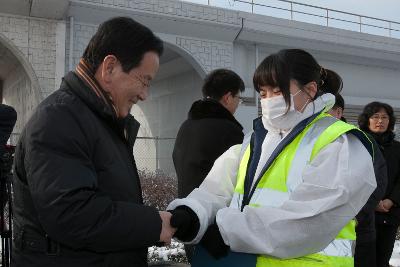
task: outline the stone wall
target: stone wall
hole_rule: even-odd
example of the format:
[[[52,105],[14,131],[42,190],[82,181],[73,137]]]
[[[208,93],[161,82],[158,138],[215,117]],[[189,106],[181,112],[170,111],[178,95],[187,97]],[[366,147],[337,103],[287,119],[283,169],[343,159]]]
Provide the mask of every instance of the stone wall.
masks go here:
[[[35,100],[35,92],[33,91],[31,81],[22,67],[22,65],[19,65],[9,73],[7,78],[4,82],[3,87],[3,98],[5,103],[12,106],[16,109],[18,116],[16,124],[14,128],[13,133],[21,133],[23,127],[28,119],[31,115],[33,111],[37,104]]]
[[[207,72],[217,68],[225,68],[232,69],[233,51],[233,45],[232,43],[209,40],[199,39],[181,36],[177,36],[171,40],[173,40],[172,44],[187,52],[200,66]],[[75,68],[87,45],[92,36],[94,35],[99,25],[87,24],[80,22],[75,22],[73,26],[74,27],[73,46],[72,68]],[[66,49],[66,64],[65,70],[69,71],[69,38],[70,26],[68,22],[67,26]]]
[[[96,31],[99,25],[87,24],[79,22],[75,22],[73,25],[74,32],[73,41],[73,46],[74,52],[73,50],[72,65],[72,70],[77,65],[89,41]],[[65,61],[66,65],[65,70],[69,72],[69,60],[70,50],[69,46],[70,38],[69,34],[70,32],[70,25],[71,24],[67,23],[66,47],[66,59]]]
[[[106,7],[124,9],[127,15],[131,11],[141,11],[185,18],[206,21],[211,21],[214,23],[234,25],[236,26],[241,25],[241,19],[237,11],[196,4],[183,1],[169,0],[83,0],[79,1],[95,5],[100,5]],[[201,39],[185,36],[180,36],[176,35],[168,40],[172,44],[184,50],[197,61],[206,72],[210,71],[217,68],[232,68],[233,48],[232,43]],[[74,49],[73,53],[72,68],[76,66],[88,42],[97,29],[98,25],[89,24],[78,21],[74,21],[73,28],[73,43]],[[66,51],[66,71],[69,67],[69,42],[70,26],[67,22]]]
[[[143,10],[143,11],[160,13],[168,15],[175,15],[194,19],[207,20],[217,22],[237,25],[241,25],[241,20],[238,15],[238,12],[231,10],[218,8],[210,6],[196,4],[183,1],[169,0],[80,0],[84,2],[100,4],[107,6],[123,8],[128,9]]]
[[[55,85],[56,53],[56,30],[57,24],[55,21],[8,15],[0,14],[0,33],[12,43],[23,54],[25,59],[33,68],[36,77],[29,77],[32,79],[37,79],[41,90],[40,95],[44,97],[54,91]]]
[[[176,45],[186,51],[190,54],[202,65],[203,69],[209,72],[214,69],[219,68],[225,68],[232,69],[233,47],[232,43],[212,41],[213,40],[205,40],[192,38],[178,37],[176,39]]]

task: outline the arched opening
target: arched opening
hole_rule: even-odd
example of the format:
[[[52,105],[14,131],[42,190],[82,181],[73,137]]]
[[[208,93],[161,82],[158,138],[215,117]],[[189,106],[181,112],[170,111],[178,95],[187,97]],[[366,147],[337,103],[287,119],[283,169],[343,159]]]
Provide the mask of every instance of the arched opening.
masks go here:
[[[137,140],[135,144],[134,150],[136,162],[139,170],[147,170],[153,172],[161,171],[169,175],[174,174],[175,171],[172,160],[172,153],[177,133],[182,122],[187,118],[187,114],[193,102],[202,98],[201,89],[202,83],[202,79],[205,75],[204,71],[185,51],[176,52],[180,49],[170,44],[166,44],[164,53],[160,59],[160,69],[149,91],[149,96],[147,100],[139,103],[132,109],[132,113],[141,124]]]
[[[30,64],[22,52],[11,43],[7,38],[0,34],[0,85],[1,99],[2,103],[12,106],[16,109],[18,116],[17,122],[14,128],[12,136],[10,138],[10,143],[15,144],[20,132],[31,115],[34,109],[42,99],[37,78]]]

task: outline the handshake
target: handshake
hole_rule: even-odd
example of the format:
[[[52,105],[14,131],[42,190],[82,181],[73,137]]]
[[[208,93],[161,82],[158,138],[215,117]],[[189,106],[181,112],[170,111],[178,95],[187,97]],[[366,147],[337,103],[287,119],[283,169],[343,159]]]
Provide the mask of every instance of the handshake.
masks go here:
[[[160,242],[167,244],[170,244],[172,238],[174,237],[179,239],[182,241],[189,241],[193,239],[197,234],[200,227],[199,221],[196,214],[189,208],[185,206],[180,206],[175,209],[170,211],[160,211],[160,216],[162,220],[162,230],[160,236]]]
[[[193,240],[196,236],[200,228],[200,223],[196,214],[189,208],[185,206],[180,206],[175,209],[170,211],[159,211],[162,222],[162,228],[160,236],[160,243],[166,245],[170,244],[173,237],[185,242]],[[200,242],[201,245],[216,259],[226,256],[230,248],[225,244],[218,227],[216,223],[209,226]]]

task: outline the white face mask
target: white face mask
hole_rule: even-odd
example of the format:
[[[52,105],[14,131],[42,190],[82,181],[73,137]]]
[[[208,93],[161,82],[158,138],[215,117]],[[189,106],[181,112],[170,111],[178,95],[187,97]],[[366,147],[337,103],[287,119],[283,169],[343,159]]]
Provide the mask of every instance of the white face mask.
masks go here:
[[[299,118],[302,118],[302,113],[294,109],[294,97],[302,90],[300,90],[293,95],[291,93],[290,97],[291,105],[289,110],[287,112],[287,106],[283,95],[276,96],[271,98],[267,98],[261,99],[262,118],[264,125],[268,124],[275,128],[275,129],[284,130],[292,129],[296,124],[300,122]],[[303,111],[309,101],[307,100],[303,107],[299,111]]]

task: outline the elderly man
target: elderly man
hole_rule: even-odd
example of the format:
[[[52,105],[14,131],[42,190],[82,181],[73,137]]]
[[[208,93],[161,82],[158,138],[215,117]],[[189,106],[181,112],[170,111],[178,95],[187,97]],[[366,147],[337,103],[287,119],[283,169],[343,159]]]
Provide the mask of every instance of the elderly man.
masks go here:
[[[133,153],[133,145],[139,125],[130,114],[131,106],[146,99],[151,81],[159,68],[159,58],[163,50],[163,43],[148,28],[129,18],[112,18],[103,23],[90,41],[75,71],[68,73],[64,78],[60,88],[41,103],[23,130],[15,156],[14,194],[14,237],[13,266],[75,266],[147,266],[147,247],[159,242],[169,243],[175,231],[169,224],[171,214],[143,205],[141,189]]]

